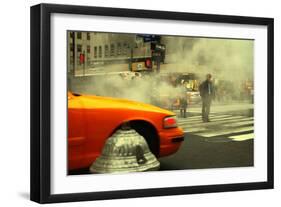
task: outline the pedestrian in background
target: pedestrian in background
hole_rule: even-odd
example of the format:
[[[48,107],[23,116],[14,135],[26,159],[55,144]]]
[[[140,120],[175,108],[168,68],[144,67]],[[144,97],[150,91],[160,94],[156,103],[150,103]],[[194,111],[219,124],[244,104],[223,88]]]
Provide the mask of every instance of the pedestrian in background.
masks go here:
[[[209,116],[211,103],[213,98],[215,97],[215,90],[212,81],[212,76],[211,74],[207,74],[206,79],[204,82],[203,81],[199,87],[199,90],[202,101],[202,118],[203,122],[210,122]]]
[[[187,95],[186,86],[184,81],[182,81],[181,84],[181,92],[179,98],[179,102],[180,116],[184,118],[186,118],[186,112],[188,104]]]

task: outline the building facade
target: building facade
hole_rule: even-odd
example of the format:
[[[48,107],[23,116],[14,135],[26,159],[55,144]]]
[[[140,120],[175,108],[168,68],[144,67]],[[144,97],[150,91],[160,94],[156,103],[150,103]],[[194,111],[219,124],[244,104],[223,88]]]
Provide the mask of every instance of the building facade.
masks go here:
[[[131,48],[135,46],[136,36],[131,34],[102,33],[100,32],[72,32],[70,31],[67,33],[68,37],[68,46],[67,50],[68,60],[68,72],[72,72],[77,69],[77,71],[86,69],[95,68],[104,65],[118,63],[127,63],[130,58],[131,54],[130,55]]]

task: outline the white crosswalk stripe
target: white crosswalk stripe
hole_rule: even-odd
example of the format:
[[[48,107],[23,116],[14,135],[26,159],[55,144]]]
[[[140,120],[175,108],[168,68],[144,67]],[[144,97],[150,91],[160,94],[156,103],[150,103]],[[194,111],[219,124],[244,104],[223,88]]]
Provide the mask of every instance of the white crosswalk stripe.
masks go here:
[[[207,132],[199,133],[196,135],[207,137],[211,137],[218,136],[226,134],[235,133],[249,131],[253,130],[253,128],[251,125],[250,127],[246,127],[235,129],[228,129],[218,130],[211,132]]]
[[[229,138],[235,141],[242,141],[250,139],[253,139],[254,137],[254,133],[248,133],[250,134],[245,134],[233,136],[230,136]]]
[[[178,125],[183,128],[184,132],[192,134],[209,138],[221,136],[225,136],[225,137],[233,140],[234,141],[242,141],[250,139],[254,139],[254,121],[253,117],[242,116],[238,115],[231,115],[211,114],[210,116],[211,122],[203,123],[201,116],[194,116],[186,118],[179,118]]]
[[[193,116],[188,118],[187,118],[183,120],[179,120],[179,122],[194,121],[198,120],[202,120],[201,116]],[[222,118],[229,117],[232,115],[216,115],[218,116],[214,115],[210,115],[209,117],[212,119],[213,118]]]
[[[225,124],[224,125],[228,124],[230,125],[240,123],[244,121],[245,121],[249,122],[253,120],[253,118],[246,117],[248,118],[242,117],[234,117],[236,118],[221,119],[214,121],[213,119],[212,122],[202,123],[202,121],[191,121],[181,122],[177,123],[183,128],[187,128],[188,130],[192,127],[193,128],[198,126],[206,128],[214,126],[221,124]]]

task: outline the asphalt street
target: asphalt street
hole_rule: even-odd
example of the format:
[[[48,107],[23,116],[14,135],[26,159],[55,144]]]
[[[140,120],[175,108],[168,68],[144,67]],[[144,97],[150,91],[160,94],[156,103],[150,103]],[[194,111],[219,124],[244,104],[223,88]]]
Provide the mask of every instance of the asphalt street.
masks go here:
[[[160,158],[161,168],[160,170],[170,170],[193,169],[216,168],[253,166],[254,138],[254,125],[252,105],[250,104],[235,104],[237,105],[217,106],[213,106],[211,115],[210,116],[211,122],[205,123],[202,122],[200,111],[200,107],[195,107],[189,111],[186,118],[179,118],[179,126],[182,127],[185,132],[185,140],[178,152],[171,156]]]
[[[229,141],[222,137],[214,141],[209,140],[203,137],[198,136],[186,133],[185,136],[185,140],[179,151],[175,154],[170,156],[159,159],[160,163],[160,170],[172,170],[195,169],[217,168],[232,167],[238,167],[253,166],[253,139],[243,141],[239,142],[235,141]]]

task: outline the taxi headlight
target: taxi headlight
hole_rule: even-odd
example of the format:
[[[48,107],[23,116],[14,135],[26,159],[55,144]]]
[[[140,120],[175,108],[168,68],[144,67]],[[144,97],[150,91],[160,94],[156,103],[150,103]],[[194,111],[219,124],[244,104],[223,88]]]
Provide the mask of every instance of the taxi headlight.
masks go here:
[[[163,127],[166,128],[174,128],[178,126],[177,123],[177,117],[175,116],[168,116],[170,117],[165,117],[163,121]]]

